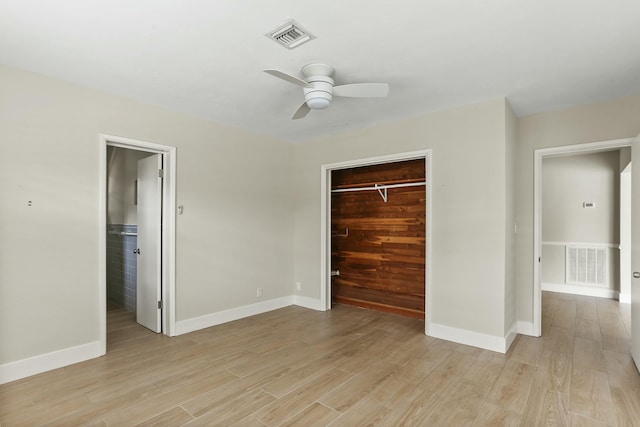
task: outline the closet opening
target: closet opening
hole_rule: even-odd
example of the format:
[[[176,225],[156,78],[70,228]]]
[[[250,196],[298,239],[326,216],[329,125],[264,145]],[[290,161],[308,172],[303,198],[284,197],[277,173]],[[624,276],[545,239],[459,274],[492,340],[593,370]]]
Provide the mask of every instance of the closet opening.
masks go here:
[[[323,287],[325,308],[330,310],[333,304],[346,304],[425,320],[427,327],[429,316],[429,272],[430,181],[429,150],[322,166],[323,203],[324,269]]]

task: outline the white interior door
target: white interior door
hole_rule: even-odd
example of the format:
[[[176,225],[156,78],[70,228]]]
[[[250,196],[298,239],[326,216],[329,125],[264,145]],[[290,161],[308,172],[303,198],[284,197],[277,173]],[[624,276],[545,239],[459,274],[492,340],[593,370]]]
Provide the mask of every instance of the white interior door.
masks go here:
[[[161,298],[161,236],[162,214],[162,178],[159,172],[162,168],[162,158],[160,154],[155,154],[138,161],[138,196],[137,215],[138,229],[137,292],[137,322],[151,330],[157,333],[161,332],[161,310],[159,302]]]
[[[631,165],[632,181],[631,185],[632,197],[631,221],[632,235],[632,256],[631,265],[633,274],[631,289],[631,328],[632,356],[640,372],[640,134],[632,141],[632,160]]]

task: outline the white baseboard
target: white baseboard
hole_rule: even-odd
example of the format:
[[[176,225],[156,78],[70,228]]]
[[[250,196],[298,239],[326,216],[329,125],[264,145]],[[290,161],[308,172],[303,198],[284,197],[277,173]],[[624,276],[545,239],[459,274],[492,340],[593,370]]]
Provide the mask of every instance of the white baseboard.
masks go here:
[[[533,322],[523,321],[518,321],[517,324],[517,330],[518,334],[526,335],[531,336],[535,336],[534,331]]]
[[[507,334],[505,340],[505,353],[507,352],[518,334],[517,325],[518,324],[514,322]]]
[[[6,383],[41,373],[98,357],[102,355],[100,341],[93,342],[48,353],[0,365],[0,384]]]
[[[287,296],[226,310],[176,322],[176,335],[180,335],[202,329],[237,320],[251,316],[264,313],[292,305],[294,304],[294,300],[293,296]]]
[[[509,338],[488,335],[472,331],[455,328],[431,322],[429,326],[429,330],[427,334],[432,337],[489,350],[505,354],[508,347],[507,342]]]
[[[582,286],[566,284],[542,283],[540,288],[544,291],[547,291],[579,295],[603,298],[612,299],[619,299],[619,291],[606,288],[602,288],[587,286]]]
[[[299,295],[293,295],[293,302],[295,305],[311,309],[318,311],[326,311],[324,307],[322,307],[320,300]]]
[[[620,303],[629,304],[631,303],[631,296],[630,294],[626,294],[620,293],[619,296],[619,301]]]

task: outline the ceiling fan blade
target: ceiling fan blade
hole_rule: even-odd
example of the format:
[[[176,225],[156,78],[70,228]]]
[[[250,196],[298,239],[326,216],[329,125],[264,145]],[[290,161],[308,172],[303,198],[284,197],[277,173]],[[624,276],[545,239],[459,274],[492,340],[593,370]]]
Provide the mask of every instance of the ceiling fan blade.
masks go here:
[[[298,109],[294,114],[292,117],[292,120],[300,119],[305,117],[311,110],[305,102]]]
[[[360,97],[364,98],[371,97],[387,97],[389,90],[389,85],[386,83],[358,83],[354,84],[347,84],[333,87],[333,96],[352,97]]]
[[[314,87],[307,82],[301,79],[278,70],[270,69],[265,69],[264,72],[281,79],[302,87],[311,88]]]

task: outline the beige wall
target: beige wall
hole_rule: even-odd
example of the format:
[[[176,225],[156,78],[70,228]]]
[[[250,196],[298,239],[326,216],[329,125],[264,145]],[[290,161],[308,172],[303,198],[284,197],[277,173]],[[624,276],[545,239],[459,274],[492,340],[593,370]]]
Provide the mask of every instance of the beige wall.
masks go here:
[[[533,322],[533,234],[534,150],[538,149],[632,137],[640,133],[640,96],[633,96],[584,106],[538,114],[520,118],[518,122],[516,164],[516,215],[518,226],[518,231],[516,240],[518,301],[517,310],[519,320],[525,322]]]
[[[302,284],[302,296],[320,299],[320,191],[321,165],[338,162],[425,149],[432,149],[432,201],[432,231],[431,240],[432,257],[430,289],[432,313],[432,322],[450,327],[504,338],[505,313],[506,213],[506,149],[505,134],[506,104],[504,98],[480,104],[458,108],[331,137],[300,145],[295,147],[295,231],[294,235],[295,279]]]
[[[256,287],[264,288],[264,300],[292,294],[292,239],[291,149],[289,145],[239,130],[10,68],[0,67],[0,247],[0,365],[22,359],[99,340],[98,298],[99,168],[99,133],[111,134],[177,147],[177,182],[178,204],[184,205],[184,214],[177,217],[176,243],[177,263],[176,280],[177,320],[183,320],[257,302]]]
[[[600,153],[546,158],[542,162],[542,241],[547,242],[573,242],[609,244],[619,244],[619,150]],[[583,208],[583,202],[594,202],[595,208]]]

